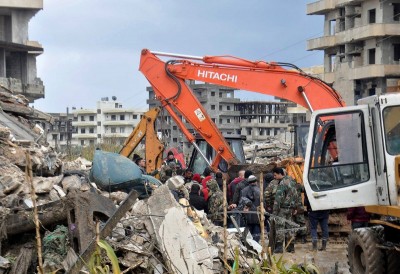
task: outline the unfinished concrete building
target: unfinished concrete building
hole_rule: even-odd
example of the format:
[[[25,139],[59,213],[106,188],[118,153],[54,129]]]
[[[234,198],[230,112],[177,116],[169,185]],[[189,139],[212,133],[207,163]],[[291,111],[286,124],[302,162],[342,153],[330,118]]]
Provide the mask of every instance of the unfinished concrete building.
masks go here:
[[[400,0],[321,0],[307,5],[307,14],[312,15],[323,15],[325,19],[323,36],[318,38],[309,40],[307,46],[308,50],[324,50],[324,71],[321,78],[327,82],[332,83],[335,89],[339,91],[348,105],[353,105],[360,98],[376,94],[381,94],[389,92],[400,91]]]
[[[306,111],[304,108],[300,111],[294,112],[296,110],[296,105],[291,102],[285,101],[286,102],[263,101],[251,101],[247,102],[242,102],[236,103],[235,109],[240,112],[241,122],[240,124],[242,129],[241,133],[246,136],[246,141],[264,141],[268,139],[268,137],[280,135],[284,135],[291,130],[290,126],[300,124],[306,122]]]
[[[38,42],[29,40],[28,29],[28,25],[31,18],[39,11],[43,8],[43,0],[22,0],[16,1],[9,0],[0,2],[0,84],[11,91],[16,94],[22,94],[32,102],[36,99],[40,98],[44,98],[44,85],[40,78],[37,77],[36,62],[36,57],[43,53],[43,48]]]

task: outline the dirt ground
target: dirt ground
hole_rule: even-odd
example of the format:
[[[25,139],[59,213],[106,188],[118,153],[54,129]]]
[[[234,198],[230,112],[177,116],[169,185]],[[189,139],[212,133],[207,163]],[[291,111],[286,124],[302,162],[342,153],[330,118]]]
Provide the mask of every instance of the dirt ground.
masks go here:
[[[286,260],[289,262],[291,261],[296,263],[313,262],[319,269],[321,274],[331,274],[335,273],[340,274],[350,274],[347,263],[347,245],[345,241],[341,241],[329,240],[326,251],[311,252],[312,245],[310,241],[305,244],[295,243],[295,253],[285,253],[284,258]]]

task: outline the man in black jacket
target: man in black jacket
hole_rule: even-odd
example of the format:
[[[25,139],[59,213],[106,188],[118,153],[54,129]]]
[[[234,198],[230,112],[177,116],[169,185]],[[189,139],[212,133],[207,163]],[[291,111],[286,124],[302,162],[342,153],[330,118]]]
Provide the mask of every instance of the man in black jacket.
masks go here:
[[[205,197],[200,196],[200,185],[196,184],[193,184],[190,191],[189,196],[189,204],[198,210],[204,210],[207,214],[207,203],[204,198]]]

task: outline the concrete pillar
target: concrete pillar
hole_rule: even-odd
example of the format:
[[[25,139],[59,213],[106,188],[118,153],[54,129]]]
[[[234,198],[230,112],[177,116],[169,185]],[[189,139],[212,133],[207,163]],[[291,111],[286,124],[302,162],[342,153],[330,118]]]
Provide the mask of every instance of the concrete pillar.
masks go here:
[[[6,75],[6,62],[5,49],[0,49],[0,77],[4,77],[5,79]]]

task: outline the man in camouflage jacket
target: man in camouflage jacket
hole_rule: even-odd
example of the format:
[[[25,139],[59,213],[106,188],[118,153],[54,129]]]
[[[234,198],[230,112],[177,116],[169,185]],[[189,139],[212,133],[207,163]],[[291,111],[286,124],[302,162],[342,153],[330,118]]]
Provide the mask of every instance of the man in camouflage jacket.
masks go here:
[[[289,221],[293,221],[293,216],[296,215],[297,211],[299,197],[297,191],[295,187],[296,182],[289,176],[286,176],[282,168],[274,168],[273,172],[274,174],[274,178],[279,181],[279,184],[276,191],[274,203],[273,208],[273,215],[276,215],[275,221],[276,225],[276,241],[274,253],[283,253],[283,244],[286,239],[286,243],[290,243],[287,249],[288,252],[294,252],[294,233],[289,231],[285,233],[283,230],[292,228],[285,220]]]
[[[208,217],[214,224],[219,226],[223,226],[223,194],[218,185],[217,181],[214,179],[210,179],[207,183],[206,185],[209,191],[209,194],[207,202],[208,204]]]

